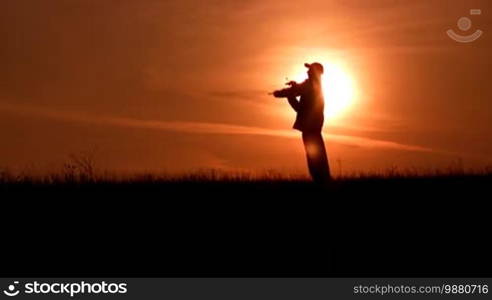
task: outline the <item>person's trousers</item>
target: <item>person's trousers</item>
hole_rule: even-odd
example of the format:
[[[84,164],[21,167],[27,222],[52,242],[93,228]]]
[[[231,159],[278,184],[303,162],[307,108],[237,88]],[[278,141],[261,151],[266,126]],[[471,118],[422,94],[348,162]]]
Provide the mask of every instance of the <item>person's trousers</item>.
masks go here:
[[[324,143],[321,132],[303,132],[302,137],[304,145],[307,158],[308,169],[313,181],[321,183],[330,180],[330,172],[328,160]]]

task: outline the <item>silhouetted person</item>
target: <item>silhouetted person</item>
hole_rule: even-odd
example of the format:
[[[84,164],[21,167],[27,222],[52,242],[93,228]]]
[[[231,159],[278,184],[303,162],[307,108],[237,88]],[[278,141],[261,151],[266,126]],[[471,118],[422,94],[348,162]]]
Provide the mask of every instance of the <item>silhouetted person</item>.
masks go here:
[[[286,83],[291,87],[276,91],[272,94],[278,98],[287,98],[289,103],[297,113],[297,116],[293,128],[302,132],[302,137],[306,153],[308,166],[310,174],[315,182],[323,183],[330,179],[330,171],[326,151],[321,132],[324,120],[324,101],[322,89],[321,78],[325,68],[319,63],[306,64],[305,65],[308,69],[308,79],[301,83],[297,83],[293,81]],[[296,98],[300,96],[299,100]]]

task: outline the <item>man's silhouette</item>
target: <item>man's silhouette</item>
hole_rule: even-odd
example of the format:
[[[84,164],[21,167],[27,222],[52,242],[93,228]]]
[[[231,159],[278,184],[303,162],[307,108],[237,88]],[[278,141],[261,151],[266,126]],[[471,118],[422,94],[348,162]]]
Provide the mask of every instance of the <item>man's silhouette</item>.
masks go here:
[[[308,69],[308,79],[301,83],[297,83],[293,81],[286,83],[291,87],[276,91],[272,94],[278,98],[287,98],[289,103],[297,113],[297,116],[293,128],[301,131],[307,158],[308,167],[311,176],[315,182],[323,183],[330,179],[330,171],[324,143],[321,132],[324,120],[324,101],[322,89],[321,78],[325,68],[319,63],[306,64],[305,65]],[[299,100],[296,98],[300,96]]]

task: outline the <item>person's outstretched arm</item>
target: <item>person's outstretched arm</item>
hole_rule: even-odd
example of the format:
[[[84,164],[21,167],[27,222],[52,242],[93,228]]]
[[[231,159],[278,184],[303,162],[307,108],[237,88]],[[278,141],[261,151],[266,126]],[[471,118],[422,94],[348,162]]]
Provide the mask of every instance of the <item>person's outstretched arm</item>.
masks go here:
[[[301,85],[294,81],[291,81],[285,84],[289,86],[289,88],[285,88],[281,90],[274,91],[273,94],[275,97],[280,98],[286,97],[287,98],[289,103],[293,109],[297,112],[299,111],[300,107],[300,101],[297,100],[297,96],[301,95],[300,94]]]

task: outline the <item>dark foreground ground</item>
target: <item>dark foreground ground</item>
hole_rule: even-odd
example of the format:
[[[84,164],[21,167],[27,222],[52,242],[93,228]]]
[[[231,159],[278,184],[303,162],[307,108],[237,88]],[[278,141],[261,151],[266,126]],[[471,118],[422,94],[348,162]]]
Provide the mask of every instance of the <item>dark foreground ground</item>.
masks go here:
[[[492,175],[399,178],[374,178],[338,180],[323,188],[304,181],[182,181],[144,180],[122,183],[100,182],[44,184],[12,181],[0,183],[3,237],[0,275],[9,276],[279,276],[492,276],[490,233]]]

